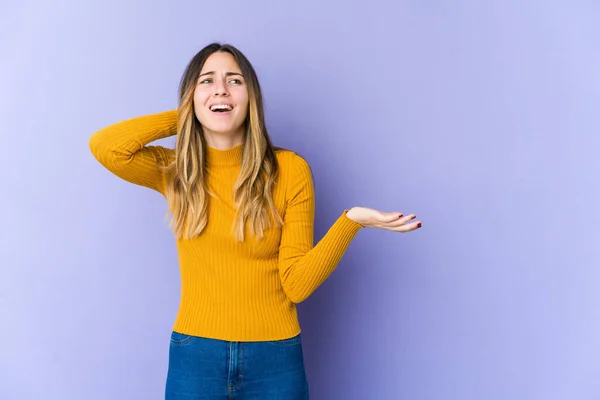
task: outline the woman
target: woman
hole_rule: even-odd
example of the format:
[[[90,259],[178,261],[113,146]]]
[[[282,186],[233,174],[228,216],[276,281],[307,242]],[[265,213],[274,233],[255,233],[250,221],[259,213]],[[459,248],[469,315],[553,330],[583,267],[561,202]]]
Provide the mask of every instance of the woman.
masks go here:
[[[254,68],[240,51],[229,45],[211,44],[193,56],[180,82],[178,109],[125,120],[101,129],[90,138],[90,148],[96,159],[110,171],[127,181],[154,189],[166,197],[178,250],[182,287],[180,303],[171,338],[165,398],[173,400],[231,398],[292,400],[309,398],[296,305],[306,299],[334,270],[354,236],[364,226],[400,232],[413,231],[422,225],[411,215],[404,216],[398,212],[387,213],[361,207],[345,210],[317,245],[313,247],[314,191],[310,167],[303,158],[291,151],[273,147],[265,126],[261,90]],[[152,141],[177,134],[175,149],[147,145]]]

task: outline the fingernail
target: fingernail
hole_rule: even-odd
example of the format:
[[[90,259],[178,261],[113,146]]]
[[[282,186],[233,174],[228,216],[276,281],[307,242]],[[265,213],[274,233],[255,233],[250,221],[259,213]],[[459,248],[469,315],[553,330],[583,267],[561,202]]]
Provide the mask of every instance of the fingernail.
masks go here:
[[[422,223],[418,223],[417,227],[420,228],[422,225]]]

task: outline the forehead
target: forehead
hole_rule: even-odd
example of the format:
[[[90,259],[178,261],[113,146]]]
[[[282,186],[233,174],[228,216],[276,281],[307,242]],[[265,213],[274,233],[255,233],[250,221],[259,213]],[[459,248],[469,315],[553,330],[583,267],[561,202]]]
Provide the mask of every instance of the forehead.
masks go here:
[[[228,72],[241,72],[239,67],[234,57],[230,53],[222,52],[217,52],[209,56],[205,62],[202,68],[201,73],[209,71],[214,71],[225,70]]]

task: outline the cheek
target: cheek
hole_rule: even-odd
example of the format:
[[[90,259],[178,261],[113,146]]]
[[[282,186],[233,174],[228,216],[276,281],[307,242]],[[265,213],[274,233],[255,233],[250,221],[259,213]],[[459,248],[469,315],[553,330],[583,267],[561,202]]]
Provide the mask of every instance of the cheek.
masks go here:
[[[196,91],[194,95],[194,109],[196,113],[203,113],[206,111],[205,102],[206,104],[206,99],[204,95],[200,92]]]
[[[193,99],[195,108],[201,104],[200,94],[197,90],[194,94]]]
[[[242,106],[241,110],[244,117],[245,116],[246,116],[249,110],[249,101],[248,96],[244,94],[245,95],[241,95],[239,100],[238,104]]]

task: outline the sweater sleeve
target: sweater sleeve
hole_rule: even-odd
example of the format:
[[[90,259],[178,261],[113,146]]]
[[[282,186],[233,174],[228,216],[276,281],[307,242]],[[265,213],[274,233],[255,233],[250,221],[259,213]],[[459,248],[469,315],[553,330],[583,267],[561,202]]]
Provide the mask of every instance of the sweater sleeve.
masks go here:
[[[302,158],[294,154],[294,161],[288,175],[289,180],[286,190],[286,208],[279,252],[279,273],[283,288],[290,300],[295,303],[300,303],[310,296],[329,276],[335,269],[356,234],[363,226],[348,218],[345,210],[320,241],[313,248],[315,206],[314,189],[311,170],[307,162]]]
[[[173,150],[160,146],[146,146],[150,142],[176,134],[177,130],[177,109],[128,119],[105,127],[94,133],[89,140],[90,149],[94,157],[106,168],[119,177],[129,182],[154,189],[164,194],[164,188],[165,182],[164,173],[160,167],[168,164],[173,156]]]

